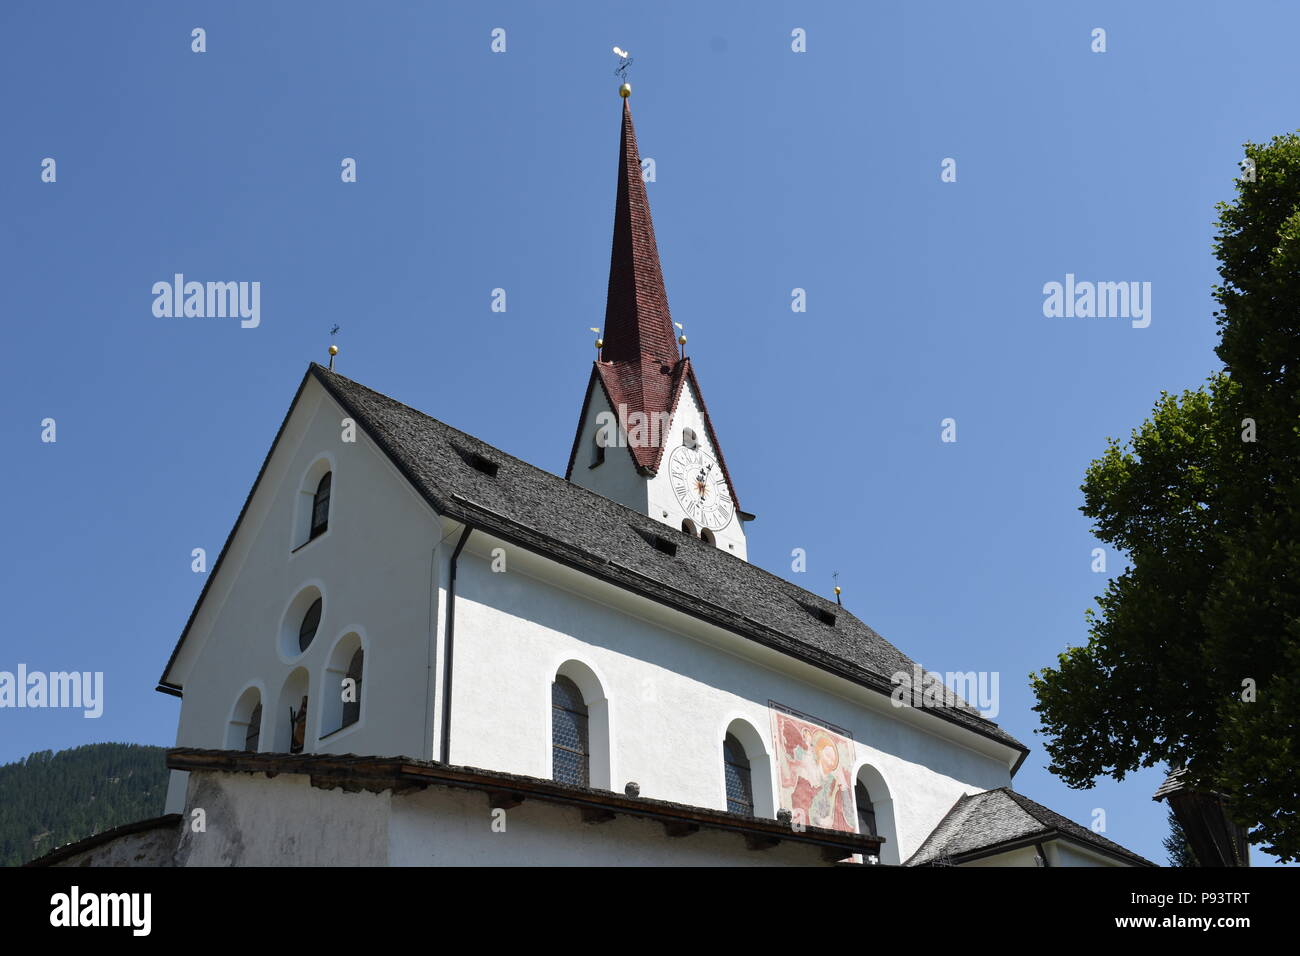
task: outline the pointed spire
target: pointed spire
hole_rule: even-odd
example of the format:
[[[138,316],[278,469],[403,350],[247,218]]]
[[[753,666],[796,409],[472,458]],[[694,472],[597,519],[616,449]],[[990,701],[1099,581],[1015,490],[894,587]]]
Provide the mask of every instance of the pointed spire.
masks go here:
[[[678,358],[672,323],[642,171],[628,97],[623,97],[621,144],[614,228],[604,333],[605,345],[600,358],[607,362],[641,361],[674,364]]]

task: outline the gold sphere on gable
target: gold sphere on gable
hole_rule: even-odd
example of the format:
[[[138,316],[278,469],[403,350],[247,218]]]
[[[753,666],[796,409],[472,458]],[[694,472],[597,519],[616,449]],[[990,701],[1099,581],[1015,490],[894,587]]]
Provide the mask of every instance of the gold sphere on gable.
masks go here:
[[[631,84],[624,82],[619,89],[619,95],[623,98],[628,98],[631,93]]]
[[[330,345],[328,349],[328,353],[332,356],[338,355],[339,351],[337,345]]]

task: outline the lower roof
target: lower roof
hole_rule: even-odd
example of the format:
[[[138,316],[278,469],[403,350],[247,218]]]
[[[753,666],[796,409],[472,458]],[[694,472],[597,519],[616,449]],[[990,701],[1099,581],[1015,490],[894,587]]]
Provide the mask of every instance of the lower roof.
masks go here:
[[[957,864],[1023,845],[1055,839],[1062,839],[1083,845],[1094,851],[1118,858],[1134,866],[1154,866],[1158,865],[1024,796],[1005,787],[961,797],[939,824],[907,862],[907,866]]]

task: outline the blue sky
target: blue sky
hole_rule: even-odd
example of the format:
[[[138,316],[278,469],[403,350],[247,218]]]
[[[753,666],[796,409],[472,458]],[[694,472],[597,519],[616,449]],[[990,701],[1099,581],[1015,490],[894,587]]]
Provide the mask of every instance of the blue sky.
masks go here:
[[[929,669],[1001,672],[1001,725],[1033,747],[1016,789],[1085,824],[1102,807],[1110,838],[1163,863],[1164,807],[1151,802],[1161,769],[1075,793],[1048,774],[1026,675],[1086,638],[1083,612],[1103,588],[1078,488],[1087,462],[1144,418],[1159,392],[1197,386],[1213,368],[1213,204],[1230,197],[1242,143],[1295,129],[1297,8],[1282,3],[1186,4],[894,3],[794,4],[5,3],[0,9],[0,209],[3,492],[6,508],[0,670],[104,670],[107,701],[98,721],[65,711],[3,711],[0,761],[102,739],[172,744],[179,702],[152,689],[203,583],[189,568],[193,547],[219,552],[309,360],[321,360],[337,322],[341,372],[552,471],[563,472],[604,308],[618,146],[615,43],[631,51],[637,136],[658,177],[648,186],[673,316],[687,327],[691,352],[740,498],[759,518],[749,529],[750,560],[827,595],[837,570],[850,609]],[[192,279],[260,281],[261,326],[244,330],[235,319],[155,318],[151,285],[180,272]],[[1044,317],[1042,285],[1070,273],[1082,280],[1151,282],[1151,325],[1141,330],[1122,319]],[[940,442],[940,420],[957,419],[957,443]],[[357,159],[358,182],[340,182],[342,158]],[[42,158],[57,160],[57,183],[40,182]],[[807,549],[807,573],[789,571],[794,547]],[[39,441],[45,417],[57,419],[57,444]],[[207,30],[207,53],[191,53],[192,28]],[[506,29],[506,53],[490,52],[491,29]],[[791,52],[792,29],[807,30],[807,53]],[[1107,52],[1090,52],[1093,28],[1106,29]],[[507,289],[508,312],[489,310],[496,287]],[[790,310],[794,287],[807,290],[807,313]],[[956,159],[957,182],[940,182],[940,163]]]

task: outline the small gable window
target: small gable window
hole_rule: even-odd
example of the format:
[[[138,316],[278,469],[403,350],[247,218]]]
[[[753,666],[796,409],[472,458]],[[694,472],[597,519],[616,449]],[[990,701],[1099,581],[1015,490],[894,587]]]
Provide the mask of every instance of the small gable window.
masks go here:
[[[315,491],[313,499],[311,523],[309,539],[313,539],[324,533],[327,529],[328,525],[330,498],[332,479],[332,473],[326,473],[320,480]]]
[[[727,806],[728,811],[753,816],[754,806],[751,765],[744,747],[734,735],[728,733],[724,739],[723,748]]]
[[[586,787],[590,786],[590,756],[588,722],[588,709],[581,691],[569,677],[558,675],[552,685],[552,717],[553,779],[557,782],[572,784]]]
[[[683,429],[682,436],[682,444],[688,448],[693,449],[697,447],[697,439],[696,434],[693,429],[688,427]]]
[[[700,535],[702,540],[711,545],[716,545],[716,539],[714,533],[707,527],[701,530]]]
[[[314,638],[320,623],[322,608],[322,598],[317,598],[308,609],[303,618],[299,629],[298,644],[300,652],[306,651]]]
[[[682,523],[681,530],[686,533],[692,536],[697,536],[697,527],[693,520],[689,518],[685,518]]]
[[[605,457],[605,452],[603,432],[603,426],[596,429],[593,438],[593,456],[591,465],[589,467],[593,468],[603,464]]]

